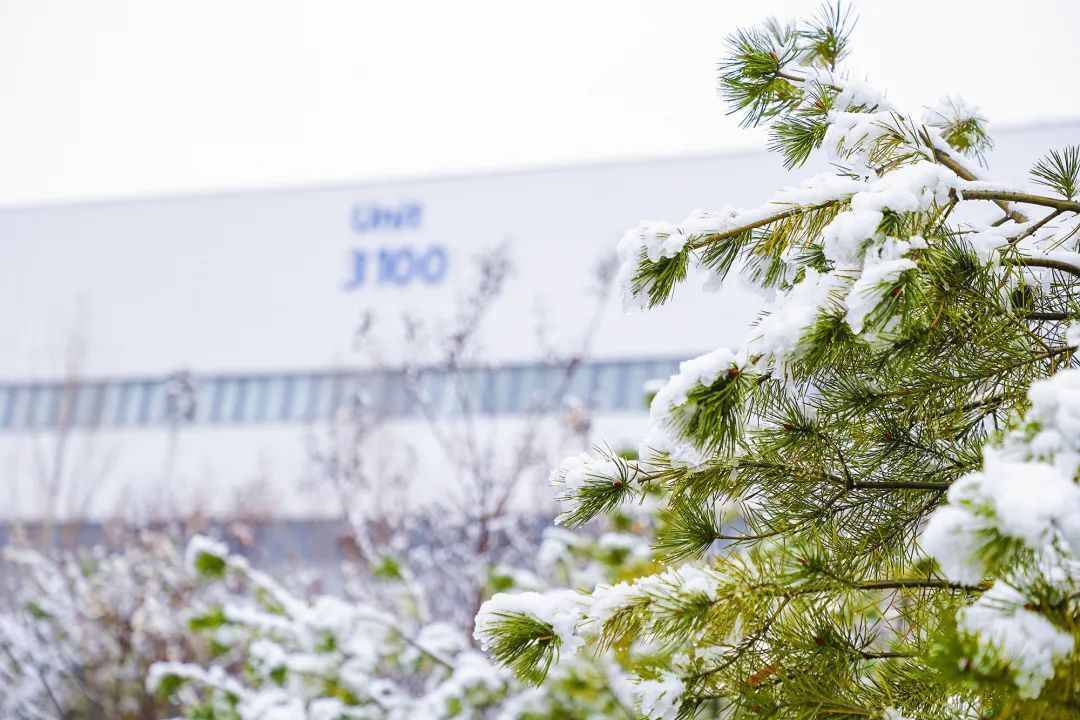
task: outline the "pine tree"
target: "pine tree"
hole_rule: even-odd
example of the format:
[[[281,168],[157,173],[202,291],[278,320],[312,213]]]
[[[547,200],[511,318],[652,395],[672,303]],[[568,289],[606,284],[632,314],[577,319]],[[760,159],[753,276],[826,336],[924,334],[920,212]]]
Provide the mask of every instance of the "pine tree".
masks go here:
[[[636,462],[602,452],[569,460],[552,475],[570,526],[657,493],[669,521],[656,542],[668,559],[664,571],[635,581],[524,603],[505,596],[481,609],[476,632],[495,657],[532,680],[577,645],[630,652],[666,647],[677,654],[637,666],[639,708],[649,718],[1080,718],[1080,370],[1075,369],[1080,313],[1080,147],[1052,151],[1033,166],[1032,189],[987,182],[979,169],[992,143],[979,112],[954,99],[918,118],[891,105],[880,91],[845,74],[842,66],[853,19],[838,5],[793,26],[776,22],[734,33],[719,71],[722,93],[746,126],[767,126],[772,148],[794,172],[813,156],[823,156],[834,170],[779,192],[760,208],[696,212],[679,224],[643,223],[620,241],[626,307],[644,310],[668,301],[687,277],[705,276],[714,284],[739,275],[762,290],[766,307],[742,348],[723,348],[686,362],[651,401],[652,428]]]

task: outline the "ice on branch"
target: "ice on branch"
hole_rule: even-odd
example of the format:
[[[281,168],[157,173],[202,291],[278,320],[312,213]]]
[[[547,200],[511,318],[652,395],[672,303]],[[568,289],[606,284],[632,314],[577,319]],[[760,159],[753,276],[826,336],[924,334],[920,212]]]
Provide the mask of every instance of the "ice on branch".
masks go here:
[[[610,481],[619,477],[623,469],[623,465],[609,455],[593,455],[586,452],[567,457],[551,474],[551,485],[557,489],[559,499],[571,499],[576,492],[590,483],[599,480]]]
[[[886,211],[905,213],[924,211],[936,204],[943,205],[949,201],[951,191],[961,185],[961,181],[952,171],[937,163],[923,161],[898,168],[877,179],[866,181],[863,189],[851,195],[848,210],[838,215],[822,232],[822,248],[827,259],[834,263],[837,269],[860,269],[868,242],[882,239],[878,231]]]
[[[678,225],[661,221],[645,221],[626,231],[617,246],[617,256],[620,264],[616,280],[622,291],[624,309],[628,312],[644,310],[665,299],[658,289],[657,281],[643,272],[643,268],[661,269],[671,274],[671,281],[684,278],[688,260],[688,244],[708,235],[724,232],[741,224],[766,217],[774,208],[765,206],[754,211],[741,212],[729,207],[719,211],[695,210]]]
[[[1033,457],[1052,462],[1064,476],[1072,478],[1080,466],[1080,370],[1064,370],[1051,378],[1033,383],[1028,394],[1032,404],[1028,414],[1034,433],[1028,446]],[[1076,345],[1076,329],[1070,328],[1067,337],[1068,342]]]
[[[864,261],[864,268],[858,279],[853,283],[845,301],[846,309],[845,320],[853,332],[857,334],[862,332],[866,318],[882,302],[882,292],[893,293],[897,282],[904,272],[916,269],[918,264],[905,256],[910,249],[926,247],[926,243],[921,238],[913,237],[907,241],[889,238],[878,246],[867,249]]]

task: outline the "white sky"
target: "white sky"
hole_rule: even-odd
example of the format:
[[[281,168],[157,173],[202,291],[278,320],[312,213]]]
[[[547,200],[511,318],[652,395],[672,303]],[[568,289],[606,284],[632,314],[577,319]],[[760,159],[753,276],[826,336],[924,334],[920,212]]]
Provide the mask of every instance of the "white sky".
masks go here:
[[[815,11],[818,0],[727,1],[547,0],[543,2],[408,0],[333,2],[266,0],[0,0],[0,204],[317,183],[712,151],[760,142],[760,137],[739,131],[715,93],[715,67],[728,32],[772,14],[786,17]],[[852,68],[888,88],[892,99],[915,110],[945,93],[962,93],[996,122],[1008,124],[1080,116],[1080,99],[1066,87],[1080,65],[1080,4],[1066,0],[862,1],[854,7],[859,16]]]

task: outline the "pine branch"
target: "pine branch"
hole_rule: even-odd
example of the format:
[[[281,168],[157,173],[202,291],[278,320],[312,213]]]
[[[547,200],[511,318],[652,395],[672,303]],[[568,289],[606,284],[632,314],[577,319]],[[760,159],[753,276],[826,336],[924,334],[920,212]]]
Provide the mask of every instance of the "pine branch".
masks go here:
[[[1026,192],[1014,190],[995,189],[965,188],[960,191],[963,200],[989,200],[997,202],[1014,202],[1035,205],[1052,208],[1065,212],[1080,213],[1080,201],[1044,196]]]
[[[1063,210],[1055,210],[1050,213],[1018,235],[1008,239],[1009,245],[1015,245],[1028,237],[1034,235],[1037,231],[1041,229],[1048,223],[1062,214]]]
[[[1062,312],[1032,312],[1025,315],[1026,319],[1038,322],[1042,322],[1065,321],[1073,319],[1075,315],[1070,313]]]
[[[793,217],[834,206],[841,202],[840,200],[831,200],[812,205],[797,205],[791,206],[772,214],[718,233],[710,233],[688,244],[689,249],[699,250],[719,241]]]
[[[1037,267],[1056,270],[1067,273],[1074,276],[1080,277],[1080,267],[1059,259],[1052,258],[1032,257],[1009,257],[1002,260],[1003,264],[1030,267]]]
[[[885,659],[908,658],[914,658],[921,657],[924,655],[919,653],[892,651],[875,652],[867,651],[860,651],[859,654],[863,659]]]
[[[863,481],[852,483],[852,489],[912,490],[948,490],[952,483],[946,482],[890,481]]]

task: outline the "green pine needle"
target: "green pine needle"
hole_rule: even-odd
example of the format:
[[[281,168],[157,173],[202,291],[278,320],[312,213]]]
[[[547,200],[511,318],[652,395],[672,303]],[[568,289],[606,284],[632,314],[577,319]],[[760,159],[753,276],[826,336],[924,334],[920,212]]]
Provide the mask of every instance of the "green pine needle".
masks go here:
[[[672,257],[661,258],[655,262],[648,258],[646,251],[642,249],[637,271],[631,282],[632,291],[636,294],[645,293],[649,300],[649,307],[654,307],[667,301],[672,295],[676,286],[686,279],[689,265],[690,252],[688,248]]]
[[[1069,200],[1075,200],[1080,190],[1080,145],[1070,145],[1061,150],[1052,150],[1035,164],[1031,171],[1034,181],[1039,184],[1051,189]]]
[[[544,680],[553,661],[557,658],[561,642],[551,625],[523,613],[501,613],[496,615],[500,619],[492,634],[493,639],[488,651],[498,664],[509,669],[522,681],[537,685]]]

